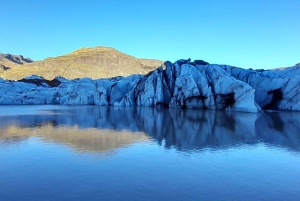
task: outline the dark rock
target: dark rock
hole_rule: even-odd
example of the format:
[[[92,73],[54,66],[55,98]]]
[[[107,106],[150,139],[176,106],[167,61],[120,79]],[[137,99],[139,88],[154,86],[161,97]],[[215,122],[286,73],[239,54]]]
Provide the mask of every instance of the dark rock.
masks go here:
[[[8,70],[10,69],[10,67],[6,67],[5,65],[0,64],[0,69],[5,70],[3,71]]]
[[[203,60],[193,60],[195,61],[190,64],[197,66],[195,65],[208,65],[209,63]]]

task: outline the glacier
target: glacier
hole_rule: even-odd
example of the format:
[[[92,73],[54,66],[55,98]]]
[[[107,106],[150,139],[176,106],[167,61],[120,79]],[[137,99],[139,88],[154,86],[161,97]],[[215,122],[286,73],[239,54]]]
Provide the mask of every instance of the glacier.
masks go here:
[[[190,61],[181,59],[173,63],[167,61],[160,67],[146,75],[133,75],[126,77],[118,77],[93,80],[89,78],[84,78],[69,80],[62,77],[57,77],[52,80],[46,80],[39,76],[35,75],[24,78],[21,80],[5,80],[0,77],[0,105],[27,105],[31,104],[36,105],[40,104],[83,105],[122,106],[164,106],[172,108],[191,108],[236,111],[251,112],[258,112],[264,110],[277,110],[300,111],[300,64],[281,70],[260,70],[244,69],[226,65],[209,64],[201,60]]]

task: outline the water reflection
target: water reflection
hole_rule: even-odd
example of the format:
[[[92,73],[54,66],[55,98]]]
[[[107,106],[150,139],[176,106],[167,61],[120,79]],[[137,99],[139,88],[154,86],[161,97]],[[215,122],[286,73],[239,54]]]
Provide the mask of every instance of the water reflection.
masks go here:
[[[174,147],[179,150],[200,150],[204,148],[214,148],[219,149],[223,148],[248,144],[264,143],[283,147],[296,151],[300,151],[300,136],[298,131],[300,130],[300,113],[284,112],[251,114],[249,113],[228,113],[221,111],[199,110],[190,110],[159,108],[139,107],[134,108],[100,107],[95,106],[50,108],[46,106],[40,110],[37,114],[25,115],[16,115],[4,116],[6,110],[13,106],[7,107],[0,107],[0,139],[3,141],[18,141],[31,136],[40,136],[48,140],[52,140],[66,144],[70,144],[76,148],[85,150],[104,151],[127,145],[139,141],[147,141],[150,137],[166,148],[170,148]]]

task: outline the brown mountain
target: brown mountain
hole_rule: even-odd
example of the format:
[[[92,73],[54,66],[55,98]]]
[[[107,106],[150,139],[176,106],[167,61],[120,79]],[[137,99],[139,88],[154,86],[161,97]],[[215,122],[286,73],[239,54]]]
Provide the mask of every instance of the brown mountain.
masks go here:
[[[103,78],[119,76],[127,76],[133,74],[145,74],[155,69],[163,64],[163,61],[151,59],[139,59],[121,52],[109,47],[101,47],[100,46],[93,48],[81,48],[69,54],[51,58],[47,58],[44,60],[33,62],[24,62],[25,60],[21,60],[13,65],[8,65],[0,62],[4,67],[2,68],[10,67],[5,70],[0,70],[0,77],[14,80],[35,74],[43,77],[47,79],[52,79],[57,76],[61,76],[70,79],[86,77],[90,77],[94,79],[99,78]]]
[[[28,64],[33,62],[34,61],[29,58],[25,58],[21,55],[4,54],[0,53],[0,72],[3,71],[5,71],[17,66],[22,66],[20,65]]]

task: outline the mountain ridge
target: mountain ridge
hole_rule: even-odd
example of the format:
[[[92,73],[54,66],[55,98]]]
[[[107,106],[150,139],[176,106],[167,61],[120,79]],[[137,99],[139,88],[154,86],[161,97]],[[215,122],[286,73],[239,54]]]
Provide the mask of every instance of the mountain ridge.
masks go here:
[[[4,54],[0,52],[0,73],[4,71],[10,70],[13,67],[20,66],[26,64],[32,63],[33,61],[32,59],[23,57],[22,55],[6,54]]]
[[[70,79],[89,77],[93,79],[106,78],[121,76],[128,76],[134,74],[146,74],[156,69],[161,66],[165,67],[164,61],[153,59],[138,58],[119,51],[112,47],[97,46],[95,47],[83,47],[69,53],[60,56],[52,57],[48,57],[42,60],[34,61],[21,55],[7,54],[0,53],[0,78],[12,80],[19,80],[32,75],[37,75],[49,80],[51,80],[57,77],[63,77]],[[194,65],[198,64],[203,65],[209,64],[207,62],[200,60],[195,60]],[[289,67],[277,67],[269,70],[283,70]],[[266,71],[262,69],[257,69],[257,71]],[[294,66],[300,66],[300,63],[299,63]]]
[[[145,74],[156,69],[164,63],[164,61],[153,59],[147,59],[137,58],[119,51],[111,47],[98,46],[93,48],[87,47],[81,48],[67,54],[55,57],[49,57],[43,60],[20,63],[17,62],[8,64],[0,61],[1,68],[0,71],[0,77],[6,79],[17,80],[32,75],[38,75],[47,79],[51,79],[60,76],[70,79],[89,77],[96,79],[99,78],[105,78],[119,76],[127,76],[133,74]],[[25,58],[21,55],[22,58]]]

